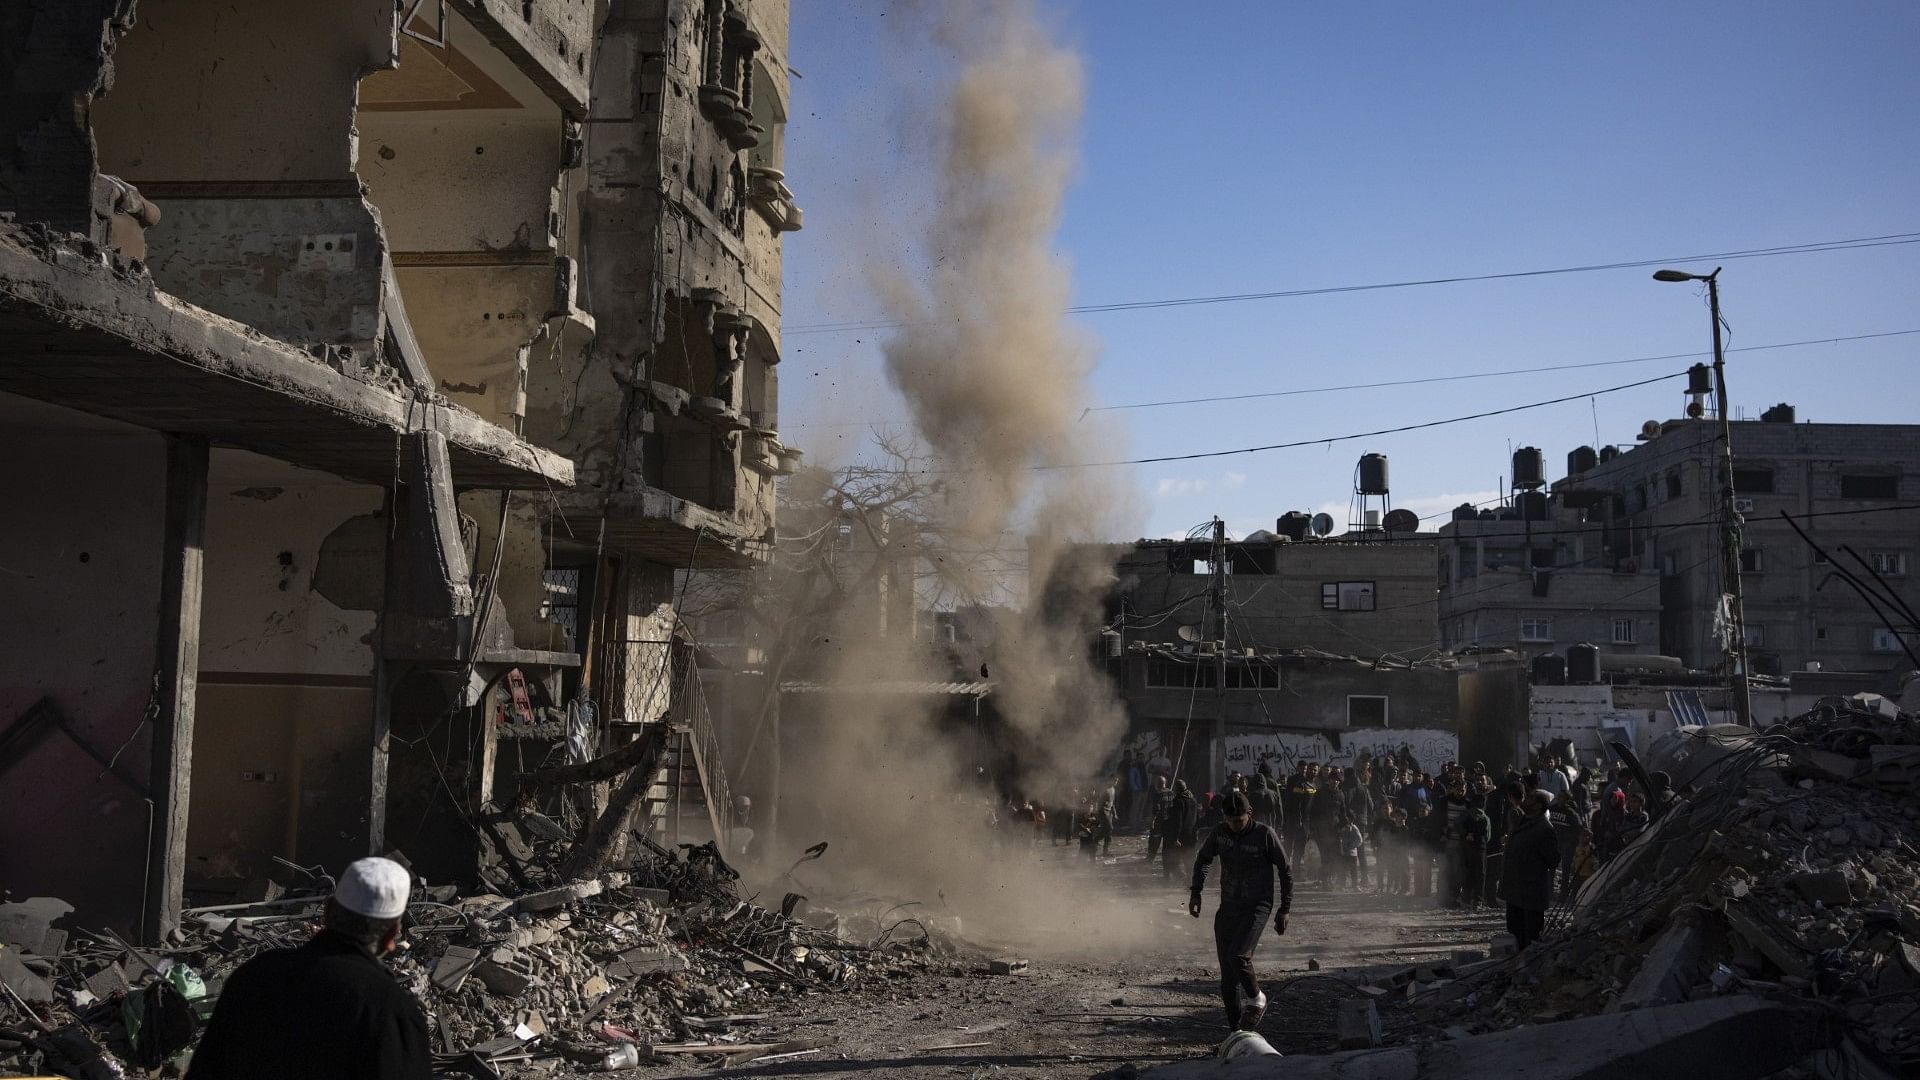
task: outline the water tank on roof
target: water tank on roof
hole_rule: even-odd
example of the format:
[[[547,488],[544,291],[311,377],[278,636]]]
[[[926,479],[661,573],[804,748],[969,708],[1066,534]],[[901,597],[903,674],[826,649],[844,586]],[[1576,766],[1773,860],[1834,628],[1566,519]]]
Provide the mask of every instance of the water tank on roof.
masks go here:
[[[1595,467],[1597,463],[1596,451],[1591,446],[1581,446],[1570,452],[1567,459],[1567,472],[1569,476],[1577,476]]]
[[[1280,516],[1276,523],[1276,533],[1293,541],[1302,541],[1307,537],[1310,526],[1311,515],[1300,511],[1292,511]]]
[[[1548,497],[1545,492],[1535,491],[1523,491],[1517,496],[1516,503],[1522,520],[1531,521],[1546,521],[1548,514]]]
[[[1358,493],[1364,495],[1384,495],[1389,493],[1388,480],[1388,459],[1384,454],[1370,453],[1361,456],[1359,460],[1359,472]]]
[[[1780,403],[1766,410],[1761,415],[1759,419],[1763,422],[1793,424],[1796,416],[1794,406],[1788,403]]]
[[[1480,513],[1471,503],[1463,503],[1452,511],[1451,519],[1457,521],[1476,520]]]
[[[1512,463],[1513,487],[1525,490],[1530,490],[1544,485],[1544,457],[1542,451],[1535,447],[1522,447],[1514,451]]]
[[[1689,368],[1687,373],[1689,382],[1687,393],[1691,395],[1704,395],[1713,391],[1711,369],[1704,363],[1696,363]]]
[[[1596,684],[1600,682],[1600,652],[1598,647],[1590,643],[1579,643],[1569,647],[1567,653],[1567,677],[1569,684],[1580,685]]]
[[[1598,460],[1602,463],[1609,462],[1613,460],[1617,457],[1619,452],[1616,446],[1612,445],[1608,445],[1601,448],[1598,453]]]
[[[1531,680],[1534,685],[1562,685],[1566,684],[1567,666],[1565,659],[1554,653],[1542,653],[1533,658],[1531,666]]]

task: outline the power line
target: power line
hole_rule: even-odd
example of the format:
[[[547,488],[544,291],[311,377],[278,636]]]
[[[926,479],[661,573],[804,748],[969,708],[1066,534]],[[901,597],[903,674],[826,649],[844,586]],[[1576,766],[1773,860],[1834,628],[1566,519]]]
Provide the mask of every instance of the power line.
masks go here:
[[[1367,383],[1167,400],[1090,407],[1084,412],[1099,412],[1150,408],[1167,406],[1237,401],[1472,380],[1515,375],[1604,367],[1711,356],[1711,352],[1697,351],[1605,361],[1581,362],[1484,372],[1395,380]],[[1920,334],[1920,328],[1724,349],[1724,352],[1758,351]]]
[[[1068,314],[1084,314],[1216,304],[1524,278],[1647,267],[1673,263],[1746,259],[1920,243],[1920,232],[1905,232],[1875,236],[1721,252],[1474,275],[1465,275],[1236,294],[1167,298],[1073,306],[1065,309]],[[873,319],[797,325],[785,328],[786,335],[851,332],[894,328],[909,324],[901,320]]]
[[[1110,461],[1031,466],[1034,471],[1040,471],[1160,463],[1232,456],[1308,446],[1321,446],[1333,443],[1426,429],[1478,419],[1493,417],[1645,386],[1685,376],[1683,371],[1616,386],[1483,412],[1372,431],[1324,437],[1251,447]]]

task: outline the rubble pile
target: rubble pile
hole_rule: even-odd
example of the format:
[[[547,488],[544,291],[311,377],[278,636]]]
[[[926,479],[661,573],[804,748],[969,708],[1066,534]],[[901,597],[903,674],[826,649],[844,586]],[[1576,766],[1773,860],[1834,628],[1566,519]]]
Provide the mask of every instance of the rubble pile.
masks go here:
[[[736,876],[710,845],[675,852],[650,845],[630,869],[513,897],[490,894],[456,896],[450,887],[416,889],[401,950],[388,960],[393,972],[422,1003],[441,1065],[484,1077],[522,1068],[604,1070],[688,1056],[713,1056],[731,1062],[816,1050],[822,1041],[785,1038],[762,1008],[783,996],[958,966],[958,948],[938,927],[882,910],[835,915],[790,892],[776,911],[740,896]],[[170,1039],[155,1018],[162,1003],[184,1006],[204,1022],[228,974],[262,950],[299,945],[317,929],[324,889],[308,895],[188,911],[188,923],[165,948],[137,949],[109,932],[55,928],[68,905],[42,899],[0,908],[0,1072],[98,1077],[133,1075],[179,1060],[198,1026],[189,1020]],[[860,941],[843,934],[877,927]]]
[[[1733,742],[1644,834],[1584,884],[1573,902],[1555,914],[1547,942],[1504,964],[1486,966],[1424,1001],[1428,1021],[1455,1037],[1606,1012],[1618,1012],[1732,995],[1758,995],[1814,1010],[1845,1031],[1851,1067],[1907,1075],[1920,1064],[1920,798],[1920,723],[1877,697],[1867,702],[1834,700],[1788,723]]]

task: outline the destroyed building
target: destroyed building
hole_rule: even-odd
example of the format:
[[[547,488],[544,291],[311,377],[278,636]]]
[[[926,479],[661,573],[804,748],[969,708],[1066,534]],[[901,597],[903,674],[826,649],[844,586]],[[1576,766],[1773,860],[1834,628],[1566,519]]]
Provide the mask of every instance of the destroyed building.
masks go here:
[[[785,0],[554,0],[244,6],[200,0],[30,0],[9,12],[0,129],[0,399],[26,512],[0,543],[0,601],[12,615],[0,680],[0,887],[68,899],[88,922],[159,936],[190,893],[217,897],[288,862],[330,865],[395,846],[440,880],[473,874],[476,820],[516,797],[519,772],[659,734],[653,771],[683,742],[710,796],[725,786],[673,606],[676,570],[751,565],[771,548],[774,478],[794,462],[777,431],[781,243],[802,219],[780,167],[788,85]],[[587,816],[653,785],[600,788],[566,807]],[[689,814],[724,832],[724,813]]]

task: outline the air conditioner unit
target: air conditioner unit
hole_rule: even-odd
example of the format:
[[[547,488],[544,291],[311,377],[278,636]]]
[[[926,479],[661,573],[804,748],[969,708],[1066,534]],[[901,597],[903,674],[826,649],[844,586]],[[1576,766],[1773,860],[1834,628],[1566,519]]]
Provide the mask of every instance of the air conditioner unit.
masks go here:
[[[1751,514],[1754,510],[1754,500],[1751,498],[1737,498],[1733,499],[1734,512],[1742,514]]]

